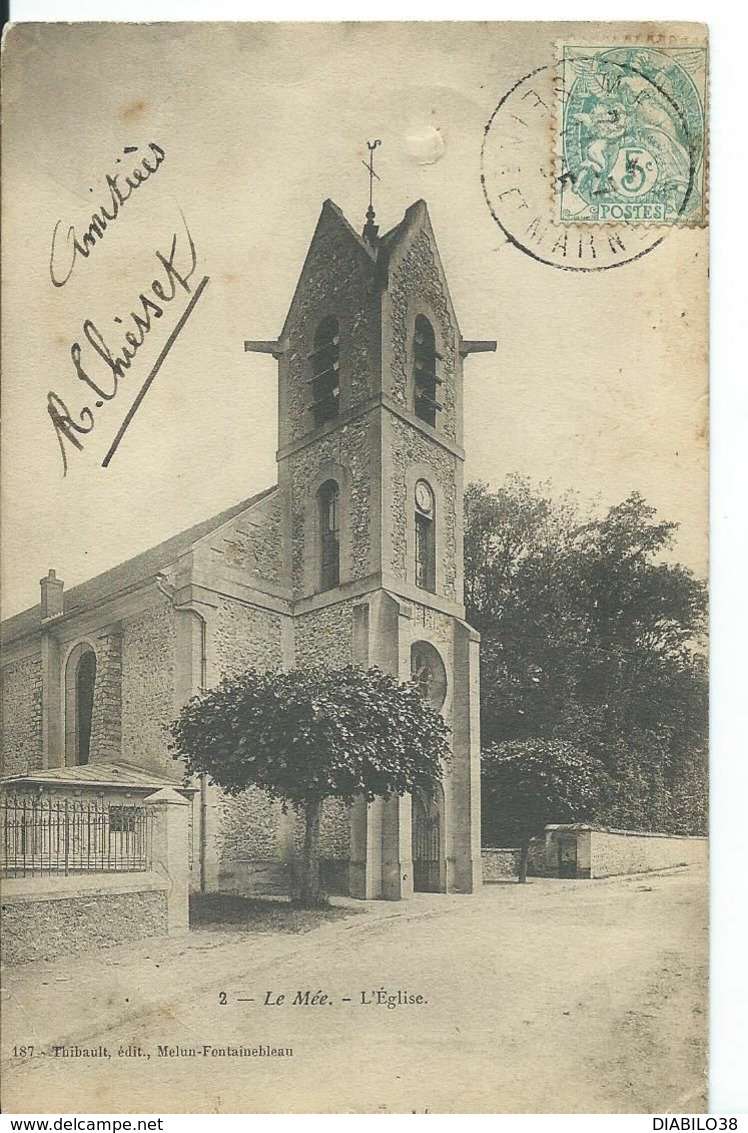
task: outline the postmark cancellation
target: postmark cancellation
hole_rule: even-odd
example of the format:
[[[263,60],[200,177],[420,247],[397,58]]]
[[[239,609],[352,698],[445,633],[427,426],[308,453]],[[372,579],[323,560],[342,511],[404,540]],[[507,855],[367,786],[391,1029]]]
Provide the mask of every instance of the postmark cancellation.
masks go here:
[[[554,119],[556,174],[553,180],[555,221],[564,224],[613,224],[621,226],[701,226],[707,221],[707,49],[705,44],[624,43],[619,45],[564,42],[558,45],[559,68]]]

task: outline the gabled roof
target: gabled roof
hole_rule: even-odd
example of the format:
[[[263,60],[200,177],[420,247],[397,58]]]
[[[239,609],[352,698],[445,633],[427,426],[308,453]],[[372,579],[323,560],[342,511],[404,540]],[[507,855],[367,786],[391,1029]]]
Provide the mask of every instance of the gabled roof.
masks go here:
[[[379,247],[388,252],[397,242],[404,233],[407,227],[409,217],[408,216],[409,210],[407,210],[401,221],[382,236],[379,241]]]
[[[299,296],[308,266],[312,259],[322,232],[332,222],[357,249],[364,252],[366,257],[375,265],[377,260],[377,250],[371,246],[365,238],[357,232],[346,218],[339,206],[329,198],[324,201],[292,297],[279,339],[282,341],[285,335]]]
[[[459,323],[452,299],[426,201],[420,198],[407,208],[401,221],[384,235],[379,242],[379,264],[383,286],[387,286],[387,276],[390,264],[397,255],[401,245],[406,245],[410,232],[417,226],[422,226],[427,233],[433,253],[437,271],[441,279],[444,294],[455,326],[459,333]]]
[[[205,520],[126,561],[64,592],[64,615],[83,610],[123,591],[133,589],[177,560],[201,539],[210,534],[222,525],[267,497],[277,489],[277,484],[234,505],[209,519]],[[2,643],[7,644],[41,629],[41,607],[37,605],[3,621],[1,629]]]
[[[306,271],[320,234],[330,222],[337,226],[349,241],[364,253],[380,273],[380,278],[384,287],[386,278],[386,270],[389,259],[401,241],[407,234],[411,224],[421,216],[425,216],[427,225],[433,238],[433,231],[425,200],[419,199],[407,208],[400,222],[381,237],[375,245],[371,245],[365,237],[357,231],[347,219],[340,208],[329,198],[324,201],[289,307],[279,339],[283,340],[294,310]],[[440,263],[440,272],[444,274]]]
[[[376,259],[376,249],[360,234],[353,228],[352,224],[348,221],[343,212],[329,197],[323,203],[323,212],[327,207],[346,230],[372,259]]]

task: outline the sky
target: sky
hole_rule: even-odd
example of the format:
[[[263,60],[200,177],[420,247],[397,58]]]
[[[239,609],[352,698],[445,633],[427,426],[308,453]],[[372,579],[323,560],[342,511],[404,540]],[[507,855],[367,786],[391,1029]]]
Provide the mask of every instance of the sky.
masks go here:
[[[676,556],[700,574],[706,571],[706,239],[703,229],[676,229],[650,255],[616,270],[575,275],[537,262],[507,242],[487,208],[479,178],[483,130],[501,97],[521,76],[553,59],[561,25],[296,25],[17,26],[6,41],[3,74],[3,239],[2,612],[6,617],[38,601],[40,579],[52,566],[70,587],[275,482],[277,383],[273,357],[243,352],[244,339],[272,339],[280,332],[324,198],[332,197],[357,229],[363,225],[368,196],[366,140],[379,138],[375,201],[382,232],[397,223],[413,200],[426,199],[464,338],[496,338],[497,353],[470,355],[465,364],[466,478],[497,484],[516,471],[609,506],[636,489],[680,528]],[[71,358],[71,344],[81,342],[85,373],[112,388],[112,375],[84,337],[86,319],[116,351],[139,295],[165,273],[159,251],[185,272],[193,265],[187,231],[196,251],[190,287],[209,278],[106,468],[101,465],[134,399],[190,298],[178,285],[110,399],[97,409]],[[112,200],[106,179],[132,170],[156,151],[165,155],[153,173],[131,193],[87,258],[79,254],[63,287],[51,283],[50,254],[56,224],[54,270],[65,275],[68,227],[84,232],[96,207]],[[47,402],[51,391],[75,414],[91,404],[95,423],[79,450],[66,442],[67,476]]]

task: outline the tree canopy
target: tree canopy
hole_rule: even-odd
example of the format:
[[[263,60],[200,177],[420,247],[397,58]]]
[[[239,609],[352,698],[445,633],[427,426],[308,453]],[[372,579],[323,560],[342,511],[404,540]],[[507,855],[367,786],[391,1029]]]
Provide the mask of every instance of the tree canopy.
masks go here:
[[[189,773],[205,773],[232,796],[254,786],[305,814],[305,859],[300,901],[312,905],[320,901],[319,864],[319,825],[322,801],[334,797],[350,804],[358,797],[399,795],[438,782],[449,759],[448,728],[440,714],[427,705],[416,685],[402,683],[377,669],[363,670],[349,665],[341,669],[315,668],[262,672],[252,669],[222,679],[215,687],[187,702],[172,728],[176,757],[183,758]]]
[[[519,845],[522,852],[518,880],[525,881],[530,840],[543,834],[546,824],[552,822],[580,821],[593,813],[606,773],[599,762],[578,751],[575,745],[565,740],[537,739],[532,740],[511,740],[491,746],[485,754],[482,771],[484,793],[491,802],[490,811],[486,817],[488,841],[502,841],[507,845]]]
[[[546,487],[513,475],[494,493],[483,483],[468,485],[465,500],[465,594],[468,618],[481,633],[482,738],[487,752],[513,741],[563,741],[601,768],[595,814],[600,821],[635,828],[703,832],[706,819],[707,674],[703,643],[706,615],[706,587],[690,570],[669,560],[677,525],[658,518],[655,510],[636,492],[598,517],[586,512],[571,493],[556,500]],[[497,802],[490,787],[484,791],[486,832],[494,826]]]

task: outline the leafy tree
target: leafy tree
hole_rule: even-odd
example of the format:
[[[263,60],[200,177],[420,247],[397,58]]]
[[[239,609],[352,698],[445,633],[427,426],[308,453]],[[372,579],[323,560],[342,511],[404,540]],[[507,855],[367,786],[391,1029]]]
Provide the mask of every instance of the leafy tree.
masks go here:
[[[415,684],[403,684],[375,668],[366,671],[350,666],[340,669],[315,668],[263,673],[253,669],[222,679],[216,687],[188,701],[171,729],[176,758],[184,758],[189,773],[205,773],[230,795],[236,795],[253,785],[304,814],[305,828],[303,864],[298,903],[308,907],[323,903],[320,876],[320,822],[323,800],[334,797],[350,804],[358,797],[401,795],[439,780],[449,756],[448,728],[440,714],[429,707]]]
[[[519,844],[521,850],[519,881],[526,881],[530,841],[533,837],[542,836],[547,823],[579,821],[589,818],[605,778],[604,768],[598,762],[579,752],[567,740],[513,740],[490,747],[483,755],[483,823],[489,838],[497,840],[508,839]]]
[[[572,494],[555,501],[547,487],[513,475],[494,493],[484,484],[471,484],[466,491],[465,590],[468,618],[482,634],[482,734],[488,745],[517,741],[565,740],[605,768],[606,778],[596,804],[597,818],[610,824],[645,829],[703,831],[705,827],[707,716],[707,672],[702,645],[706,612],[705,584],[670,558],[677,525],[659,520],[654,509],[636,492],[600,517],[585,512]]]

